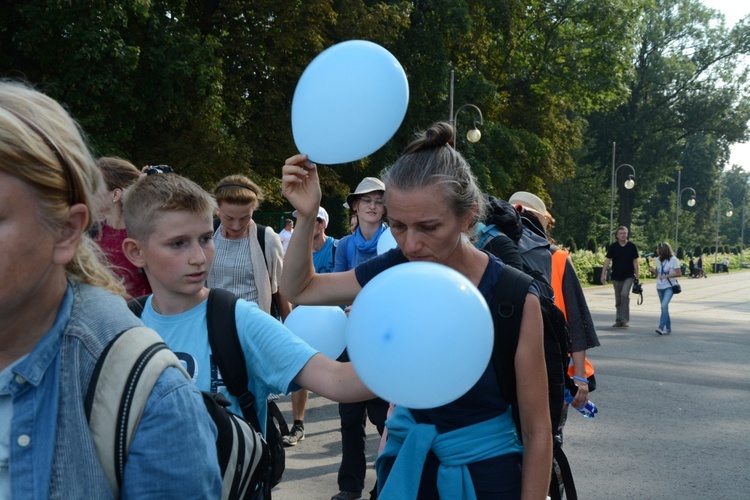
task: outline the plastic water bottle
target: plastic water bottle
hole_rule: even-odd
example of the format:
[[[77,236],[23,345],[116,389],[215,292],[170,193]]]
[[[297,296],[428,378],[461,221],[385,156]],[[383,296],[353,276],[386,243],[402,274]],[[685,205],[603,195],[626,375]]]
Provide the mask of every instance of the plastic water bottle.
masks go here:
[[[597,413],[598,413],[598,409],[593,402],[587,399],[586,403],[576,409],[586,418],[594,418]],[[566,387],[564,398],[567,403],[572,403],[574,397],[570,393]]]

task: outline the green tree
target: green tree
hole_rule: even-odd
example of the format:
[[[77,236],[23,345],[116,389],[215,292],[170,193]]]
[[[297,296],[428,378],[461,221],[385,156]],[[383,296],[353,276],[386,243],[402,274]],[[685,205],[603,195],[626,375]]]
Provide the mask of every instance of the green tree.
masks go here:
[[[637,169],[636,188],[631,191],[618,188],[618,223],[629,227],[634,221],[634,206],[642,206],[650,219],[664,208],[664,193],[674,189],[677,167],[684,166],[687,174],[690,169],[709,185],[713,184],[727,156],[729,143],[741,141],[746,137],[750,108],[743,96],[748,91],[748,67],[737,65],[739,56],[750,53],[750,27],[747,22],[738,24],[732,31],[727,30],[717,13],[707,8],[697,0],[655,0],[645,2],[636,39],[638,53],[634,60],[635,72],[629,87],[629,98],[613,112],[594,114],[590,119],[596,143],[591,159],[609,158],[613,141],[617,143],[614,165],[629,164]],[[686,163],[688,147],[697,140],[704,142],[705,163],[696,164]],[[626,179],[627,170],[621,168],[618,186]]]

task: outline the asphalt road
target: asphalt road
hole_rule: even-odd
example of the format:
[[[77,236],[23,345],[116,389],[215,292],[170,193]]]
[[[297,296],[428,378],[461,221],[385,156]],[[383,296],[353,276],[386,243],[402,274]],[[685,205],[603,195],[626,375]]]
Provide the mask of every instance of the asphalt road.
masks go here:
[[[668,337],[655,334],[660,310],[654,282],[645,283],[644,303],[639,306],[632,299],[630,328],[614,328],[614,293],[611,285],[586,288],[585,293],[602,346],[588,352],[596,368],[598,388],[590,397],[600,410],[595,419],[585,419],[573,410],[567,422],[564,447],[571,463],[580,499],[746,499],[750,488],[750,271],[725,274],[709,275],[709,279],[680,279],[684,292],[674,298],[670,306],[673,333]],[[341,452],[337,404],[312,393],[306,416],[307,438],[294,448],[287,448],[287,469],[281,484],[273,490],[275,500],[328,499],[338,491],[336,478]],[[375,427],[368,423],[367,453],[370,460],[364,493],[374,486],[375,476],[372,466],[379,441]],[[283,397],[279,405],[291,421],[289,397]]]

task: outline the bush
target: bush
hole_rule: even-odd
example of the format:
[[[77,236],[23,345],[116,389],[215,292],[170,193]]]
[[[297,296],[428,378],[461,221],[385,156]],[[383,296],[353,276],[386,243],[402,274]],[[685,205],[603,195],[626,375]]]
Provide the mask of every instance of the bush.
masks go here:
[[[702,256],[703,255],[710,255],[712,252],[712,250],[707,246],[703,248]]]
[[[573,253],[577,251],[577,247],[575,242],[573,238],[569,237],[566,241],[565,243],[565,247],[569,252]]]
[[[694,250],[694,255],[696,258],[701,256],[702,254],[703,256],[703,251],[701,247],[700,246],[696,246]]]
[[[676,250],[676,256],[678,260],[681,260],[685,258],[684,251],[682,246],[679,246]]]
[[[587,250],[593,253],[596,253],[598,247],[597,246],[596,240],[592,237],[590,237],[587,242]]]

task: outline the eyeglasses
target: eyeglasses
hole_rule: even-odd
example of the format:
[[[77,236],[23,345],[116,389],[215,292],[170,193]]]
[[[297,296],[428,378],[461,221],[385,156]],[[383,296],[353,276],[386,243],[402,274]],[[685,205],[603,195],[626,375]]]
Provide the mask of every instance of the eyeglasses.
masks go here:
[[[167,173],[174,173],[174,169],[167,165],[156,165],[154,166],[149,166],[143,171],[147,176],[152,175]]]
[[[376,206],[383,206],[384,204],[383,198],[382,198],[361,197],[359,200],[360,203],[366,206],[372,204]]]

